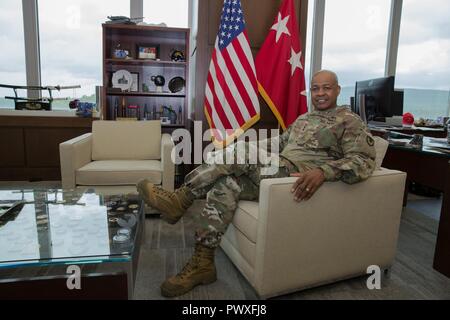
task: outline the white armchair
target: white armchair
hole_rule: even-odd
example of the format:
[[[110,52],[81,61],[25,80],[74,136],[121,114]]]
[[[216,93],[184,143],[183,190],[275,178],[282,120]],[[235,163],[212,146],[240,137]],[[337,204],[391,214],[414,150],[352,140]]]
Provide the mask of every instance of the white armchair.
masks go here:
[[[175,169],[174,164],[171,160],[171,152],[174,145],[170,135],[161,133],[161,125],[159,121],[93,121],[92,133],[88,133],[60,144],[60,157],[62,184],[63,189],[73,189],[77,187],[92,187],[117,190],[128,192],[135,190],[135,185],[139,179],[147,178],[156,184],[161,184],[166,190],[173,190]]]
[[[300,203],[294,202],[290,189],[297,178],[266,179],[261,182],[259,202],[240,201],[234,218],[221,242],[221,247],[262,298],[267,298],[365,274],[368,266],[377,265],[383,269],[389,268],[395,256],[406,176],[405,173],[381,168],[375,171],[372,177],[361,183],[350,185],[340,182],[325,183],[310,200]],[[387,144],[383,143],[377,149],[386,150]],[[385,152],[379,151],[382,159]],[[377,163],[381,166],[381,161],[377,158]]]

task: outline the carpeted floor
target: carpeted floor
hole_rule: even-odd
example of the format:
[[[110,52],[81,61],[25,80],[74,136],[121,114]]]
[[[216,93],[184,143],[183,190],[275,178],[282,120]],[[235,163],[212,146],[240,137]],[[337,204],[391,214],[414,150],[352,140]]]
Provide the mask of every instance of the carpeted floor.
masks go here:
[[[366,284],[367,277],[361,277],[278,297],[274,299],[450,299],[450,280],[436,271],[432,267],[438,222],[413,209],[405,208],[402,215],[397,255],[389,277],[383,277],[381,290],[368,290]],[[135,299],[164,299],[160,294],[159,287],[166,277],[175,274],[181,269],[192,253],[194,244],[193,235],[195,224],[193,217],[202,207],[203,201],[197,201],[177,225],[170,225],[157,218],[148,218],[146,222],[146,238],[141,250],[135,293]],[[198,287],[178,299],[259,299],[254,290],[226,256],[223,251],[219,249],[216,256],[216,263],[218,270],[218,281],[212,285]]]
[[[368,290],[366,286],[366,277],[361,277],[278,297],[273,299],[450,299],[450,279],[435,271],[432,267],[437,230],[440,211],[440,200],[411,196],[407,207],[403,210],[396,258],[389,277],[383,277],[381,290]],[[146,236],[141,248],[135,287],[134,299],[164,299],[160,294],[159,286],[165,278],[178,272],[192,254],[194,245],[193,235],[195,227],[194,215],[201,210],[203,202],[197,200],[177,225],[169,225],[155,216],[146,218]],[[255,291],[222,251],[218,249],[216,256],[218,280],[209,286],[200,286],[183,296],[175,299],[258,299]],[[60,181],[45,181],[43,182],[0,182],[0,189],[60,188]]]

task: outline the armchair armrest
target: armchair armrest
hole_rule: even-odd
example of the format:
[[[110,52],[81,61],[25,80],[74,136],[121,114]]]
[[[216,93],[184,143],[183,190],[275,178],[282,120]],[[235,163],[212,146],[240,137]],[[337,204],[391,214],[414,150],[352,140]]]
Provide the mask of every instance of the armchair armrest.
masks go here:
[[[406,177],[406,173],[383,169],[365,181],[352,185],[348,185],[342,182],[326,182],[310,200],[298,203],[294,201],[290,190],[296,178],[267,179],[261,181],[256,246],[255,277],[255,286],[262,295],[270,293],[305,288],[313,284],[321,283],[326,279],[343,279],[350,276],[364,273],[369,265],[386,267],[391,264],[395,254],[402,207],[402,201]]]
[[[63,189],[72,189],[76,187],[75,174],[76,170],[80,168],[90,162],[91,162],[92,148],[92,133],[88,133],[64,142],[59,145],[62,186]]]
[[[172,161],[171,156],[172,150],[174,146],[174,142],[169,134],[163,134],[161,141],[161,158],[162,180],[162,187],[167,190],[172,191],[174,190],[175,170],[175,166]]]

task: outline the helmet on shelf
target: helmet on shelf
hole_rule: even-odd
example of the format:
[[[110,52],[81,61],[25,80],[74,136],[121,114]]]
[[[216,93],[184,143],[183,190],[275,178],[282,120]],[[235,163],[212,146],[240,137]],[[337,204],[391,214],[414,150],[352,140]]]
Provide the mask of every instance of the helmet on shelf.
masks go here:
[[[185,61],[185,57],[183,52],[179,50],[173,50],[170,56],[171,60],[177,62]]]

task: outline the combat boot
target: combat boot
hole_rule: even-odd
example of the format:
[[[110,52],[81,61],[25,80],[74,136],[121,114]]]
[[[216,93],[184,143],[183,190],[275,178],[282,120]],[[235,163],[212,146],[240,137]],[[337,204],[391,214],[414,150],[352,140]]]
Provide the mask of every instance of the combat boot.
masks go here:
[[[146,179],[140,180],[137,185],[137,189],[140,195],[148,205],[160,211],[162,218],[171,224],[175,224],[183,215],[193,202],[193,197],[188,187],[184,186],[172,192],[167,191],[151,183]]]
[[[215,249],[206,247],[200,244],[196,244],[195,251],[191,258],[184,267],[181,272],[174,276],[167,279],[161,286],[161,294],[165,297],[173,297],[185,294],[191,290],[196,286],[200,284],[206,285],[215,282],[217,279],[216,270],[214,261]]]

